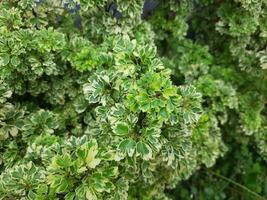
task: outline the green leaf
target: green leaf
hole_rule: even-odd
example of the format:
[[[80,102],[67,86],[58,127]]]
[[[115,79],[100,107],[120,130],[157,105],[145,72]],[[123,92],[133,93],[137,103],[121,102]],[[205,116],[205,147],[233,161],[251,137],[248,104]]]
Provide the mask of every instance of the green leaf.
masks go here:
[[[123,152],[121,153],[125,153],[127,154],[131,157],[133,156],[136,146],[136,142],[134,140],[130,139],[125,139],[127,140],[123,140],[122,143],[121,141],[118,147],[119,151]]]
[[[65,200],[73,200],[75,197],[75,193],[71,192],[70,192],[65,196]]]
[[[110,167],[106,169],[102,172],[102,173],[104,177],[114,177],[118,175],[119,171],[118,172],[118,167]]]
[[[0,54],[0,68],[1,66],[5,66],[10,62],[10,58],[9,54]]]
[[[59,193],[67,192],[73,185],[73,182],[70,180],[63,178],[62,179],[62,180],[56,189],[56,192]]]
[[[65,155],[61,157],[62,156],[60,156],[56,158],[56,163],[58,166],[66,169],[72,165],[71,163],[72,163],[70,155]]]
[[[9,132],[12,137],[16,137],[18,133],[18,128],[14,126],[12,127],[11,128]]]
[[[13,56],[11,59],[11,64],[16,67],[17,66],[20,64],[20,60],[17,56]]]
[[[86,193],[86,199],[89,200],[98,200],[98,199],[95,193],[90,189],[88,189]]]
[[[83,160],[85,160],[87,156],[88,151],[87,153],[86,149],[80,148],[78,149],[77,149],[76,153],[78,157],[82,159]]]
[[[36,198],[36,193],[34,193],[31,189],[28,193],[28,199],[31,200],[35,200]]]
[[[86,163],[88,167],[93,168],[94,168],[98,165],[100,164],[101,160],[102,159],[96,158],[96,156],[98,153],[98,147],[96,141],[92,141],[94,142],[88,144],[88,148],[90,149],[87,149],[86,147],[87,153],[85,160]]]
[[[128,135],[129,131],[129,129],[128,124],[120,122],[118,123],[117,123],[113,129],[114,133],[117,135],[124,136]]]
[[[140,142],[137,143],[137,147],[136,148],[137,154],[141,156],[144,160],[150,160],[152,157],[152,151],[150,147],[146,144],[140,141]]]

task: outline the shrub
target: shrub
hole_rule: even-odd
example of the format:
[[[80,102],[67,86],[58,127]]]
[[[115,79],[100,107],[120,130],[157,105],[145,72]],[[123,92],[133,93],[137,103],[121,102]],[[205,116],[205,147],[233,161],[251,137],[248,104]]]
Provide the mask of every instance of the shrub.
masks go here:
[[[217,190],[209,182],[215,178],[206,177],[196,181],[189,187],[180,183],[191,177],[203,177],[202,171],[213,173],[211,167],[216,163],[217,172],[229,176],[224,169],[229,169],[233,158],[227,154],[224,158],[220,158],[228,152],[233,152],[236,157],[249,166],[253,163],[254,171],[247,167],[241,170],[258,173],[260,178],[264,177],[263,166],[267,158],[266,119],[265,114],[266,90],[265,86],[266,44],[265,12],[267,6],[264,1],[197,1],[174,0],[158,2],[154,1],[128,1],[36,0],[12,0],[0,2],[0,165],[0,199],[90,199],[171,199],[170,190],[182,191],[172,198],[190,198],[190,194],[199,199],[203,193],[192,192],[192,188],[208,188],[212,191]],[[262,183],[249,184],[256,190],[255,195],[264,194]],[[205,197],[223,199],[229,194],[221,192],[218,196],[211,192]],[[245,184],[252,182],[244,177]],[[239,153],[238,148],[244,149]],[[252,150],[246,146],[253,146]]]

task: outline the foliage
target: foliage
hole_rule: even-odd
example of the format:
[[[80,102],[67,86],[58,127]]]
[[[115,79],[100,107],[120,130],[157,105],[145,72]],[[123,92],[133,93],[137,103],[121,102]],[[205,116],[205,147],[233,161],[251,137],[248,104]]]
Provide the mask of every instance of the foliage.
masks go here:
[[[0,199],[66,199],[70,200],[125,199],[231,199],[266,198],[267,126],[266,119],[266,69],[267,5],[265,1],[248,1],[242,0],[228,1],[200,0],[189,1],[183,0],[156,1],[152,0],[123,1],[47,0],[0,1]],[[235,190],[242,190],[240,194]]]

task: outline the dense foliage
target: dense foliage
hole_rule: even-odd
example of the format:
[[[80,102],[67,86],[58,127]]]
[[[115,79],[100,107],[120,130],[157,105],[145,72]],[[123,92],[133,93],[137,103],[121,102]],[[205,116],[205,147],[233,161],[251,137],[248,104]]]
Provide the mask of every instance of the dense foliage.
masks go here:
[[[0,199],[7,200],[19,199],[54,200],[145,199],[267,199],[267,111],[266,107],[267,97],[267,4],[265,0],[161,0],[119,0],[115,1],[97,0],[0,0]]]

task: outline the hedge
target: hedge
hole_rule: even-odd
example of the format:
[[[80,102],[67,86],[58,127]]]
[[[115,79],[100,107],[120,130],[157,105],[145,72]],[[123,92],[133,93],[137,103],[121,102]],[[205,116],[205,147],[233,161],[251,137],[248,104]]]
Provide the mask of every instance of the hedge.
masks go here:
[[[0,199],[7,200],[19,199],[40,200],[48,199],[87,200],[113,200],[186,199],[267,199],[267,105],[267,4],[265,0],[163,0],[159,1],[153,0],[3,0],[0,4]]]

